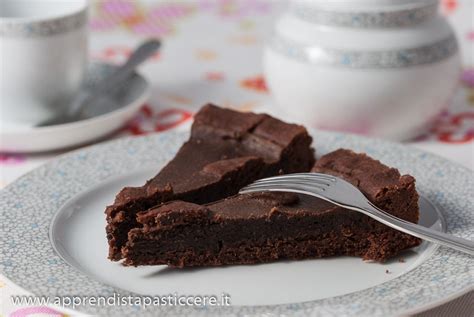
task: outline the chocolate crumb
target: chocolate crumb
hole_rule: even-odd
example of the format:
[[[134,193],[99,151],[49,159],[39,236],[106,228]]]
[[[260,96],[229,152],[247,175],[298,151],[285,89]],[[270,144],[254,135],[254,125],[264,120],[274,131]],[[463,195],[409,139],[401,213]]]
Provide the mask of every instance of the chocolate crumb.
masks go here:
[[[403,263],[405,263],[406,262],[404,258],[400,258],[398,261],[398,262]]]
[[[391,270],[390,272],[388,269],[384,272],[387,274],[391,274]]]

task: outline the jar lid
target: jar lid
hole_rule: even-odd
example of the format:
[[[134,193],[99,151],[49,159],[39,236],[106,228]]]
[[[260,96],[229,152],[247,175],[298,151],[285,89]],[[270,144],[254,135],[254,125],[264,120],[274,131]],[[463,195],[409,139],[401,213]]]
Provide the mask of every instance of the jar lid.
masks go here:
[[[438,10],[438,0],[335,0],[331,1],[313,0],[292,1],[289,12],[300,19],[313,24],[342,27],[357,28],[394,28],[414,26],[423,22],[435,16]]]
[[[428,6],[438,5],[439,0],[333,0],[329,1],[325,0],[298,0],[292,3],[294,6],[301,6],[317,8],[328,10],[347,11],[389,11],[408,10]]]

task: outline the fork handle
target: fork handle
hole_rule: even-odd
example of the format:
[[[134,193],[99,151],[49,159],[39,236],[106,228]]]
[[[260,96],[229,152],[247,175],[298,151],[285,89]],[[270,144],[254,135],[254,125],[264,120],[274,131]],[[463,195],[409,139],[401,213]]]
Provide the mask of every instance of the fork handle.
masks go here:
[[[380,209],[369,202],[368,206],[365,208],[354,207],[350,209],[356,209],[386,225],[395,229],[419,238],[435,243],[449,247],[474,256],[474,242],[472,241],[461,238],[441,232],[418,225],[396,217]]]

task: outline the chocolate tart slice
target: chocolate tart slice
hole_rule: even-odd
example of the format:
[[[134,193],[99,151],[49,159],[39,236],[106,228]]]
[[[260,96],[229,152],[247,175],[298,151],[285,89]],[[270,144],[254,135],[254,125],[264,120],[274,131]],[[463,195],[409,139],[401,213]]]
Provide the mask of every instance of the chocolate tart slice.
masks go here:
[[[114,203],[106,209],[107,226],[106,230],[109,244],[109,259],[118,260],[122,258],[121,250],[127,241],[129,230],[143,225],[136,220],[136,213],[170,200],[181,200],[198,204],[202,204],[214,201],[236,194],[240,188],[259,178],[285,173],[309,171],[314,163],[314,153],[311,147],[312,139],[304,127],[283,122],[265,114],[243,113],[206,104],[196,115],[192,126],[190,139],[182,145],[175,157],[153,178],[140,187],[126,187],[117,195]]]
[[[173,201],[138,214],[137,219],[143,227],[130,230],[127,244],[123,251],[125,265],[151,265],[164,264],[175,267],[262,263],[283,259],[303,259],[342,255],[357,256],[367,260],[384,261],[403,250],[419,245],[419,239],[392,229],[360,213],[341,208],[319,199],[307,196],[287,193],[257,193],[235,196],[204,205],[180,201]],[[401,218],[413,222],[418,221],[418,199],[414,178],[408,175],[401,176],[396,169],[390,168],[364,154],[357,154],[349,150],[341,149],[323,156],[316,164],[313,170],[339,176],[353,183],[376,205]]]

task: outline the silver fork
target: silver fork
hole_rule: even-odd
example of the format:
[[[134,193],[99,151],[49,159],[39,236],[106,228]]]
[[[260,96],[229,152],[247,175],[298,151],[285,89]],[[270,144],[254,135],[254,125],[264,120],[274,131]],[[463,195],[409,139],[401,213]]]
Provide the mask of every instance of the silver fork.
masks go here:
[[[474,256],[474,242],[437,231],[412,223],[396,217],[382,210],[374,205],[362,194],[360,190],[348,182],[340,178],[325,174],[317,173],[295,173],[258,180],[240,190],[241,194],[256,192],[270,191],[279,192],[290,192],[308,195],[320,198],[342,207],[360,212],[388,226],[400,231],[425,240],[449,247]]]

